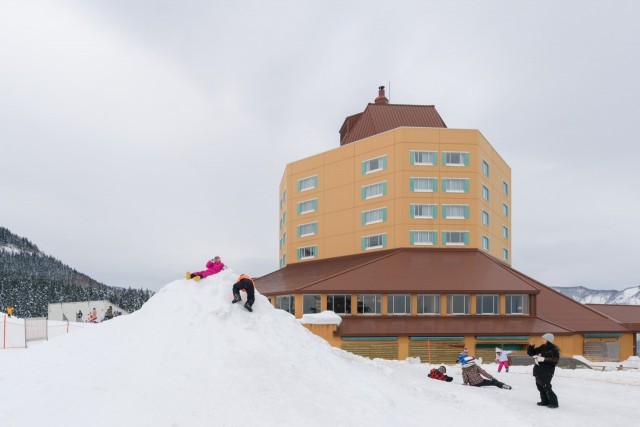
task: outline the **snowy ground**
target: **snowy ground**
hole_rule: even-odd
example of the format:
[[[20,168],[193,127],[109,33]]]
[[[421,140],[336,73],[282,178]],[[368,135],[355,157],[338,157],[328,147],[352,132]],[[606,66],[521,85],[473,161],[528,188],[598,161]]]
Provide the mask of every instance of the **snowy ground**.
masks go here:
[[[510,373],[497,374],[499,379],[515,387],[510,391],[493,388],[483,389],[461,386],[460,368],[449,367],[455,383],[437,382],[426,377],[429,366],[405,362],[372,361],[337,350],[302,327],[290,314],[272,308],[267,299],[258,295],[253,314],[230,302],[230,288],[236,275],[228,270],[199,282],[181,280],[168,284],[137,312],[30,348],[0,351],[0,425],[49,426],[91,425],[96,426],[367,426],[496,426],[539,426],[543,420],[553,420],[553,425],[582,426],[598,425],[635,426],[640,418],[640,371],[618,371],[558,370],[553,383],[562,406],[557,410],[536,407],[538,397],[530,367],[513,367]],[[484,366],[491,373],[496,371],[496,365]]]

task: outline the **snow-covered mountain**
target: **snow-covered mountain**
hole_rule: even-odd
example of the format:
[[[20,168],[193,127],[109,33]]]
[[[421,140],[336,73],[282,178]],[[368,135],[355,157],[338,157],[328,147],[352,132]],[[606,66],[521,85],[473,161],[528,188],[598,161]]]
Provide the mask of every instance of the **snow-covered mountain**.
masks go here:
[[[629,287],[621,291],[613,290],[597,290],[591,289],[581,286],[577,286],[573,287],[555,287],[556,290],[566,295],[579,302],[587,304],[611,304],[634,305],[640,305],[640,286]]]

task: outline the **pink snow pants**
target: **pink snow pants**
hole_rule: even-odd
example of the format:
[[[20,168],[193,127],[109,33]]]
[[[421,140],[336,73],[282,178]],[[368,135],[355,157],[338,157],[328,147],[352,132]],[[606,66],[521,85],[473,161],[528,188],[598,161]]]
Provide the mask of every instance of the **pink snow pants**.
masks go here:
[[[500,361],[498,368],[498,372],[502,372],[501,371],[504,366],[508,372],[509,366],[508,361],[502,361],[501,363]]]

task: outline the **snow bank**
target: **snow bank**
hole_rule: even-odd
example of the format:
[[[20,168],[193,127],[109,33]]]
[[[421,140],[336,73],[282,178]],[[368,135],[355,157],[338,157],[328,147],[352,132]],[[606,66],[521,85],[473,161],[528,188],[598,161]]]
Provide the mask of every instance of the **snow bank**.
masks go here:
[[[326,310],[320,313],[310,314],[304,314],[301,319],[297,320],[301,324],[305,324],[328,325],[338,325],[342,322],[342,318],[334,312]]]
[[[396,361],[369,360],[335,349],[300,325],[290,314],[274,309],[264,296],[257,295],[253,313],[249,313],[239,304],[231,305],[231,286],[237,276],[228,270],[199,282],[181,280],[170,283],[156,294],[138,311],[28,349],[0,351],[0,385],[11,392],[0,394],[0,426],[65,426],[90,424],[94,427],[120,425],[141,427],[214,426],[403,426],[454,426],[471,423],[476,427],[493,426],[502,419],[515,426],[537,426],[548,410],[534,405],[538,398],[529,367],[513,367],[508,376],[501,374],[500,379],[514,386],[512,391],[461,386],[460,367],[449,367],[449,374],[454,376],[454,384],[426,379],[429,366]],[[557,425],[634,425],[640,414],[635,402],[640,401],[640,387],[600,382],[610,372],[599,372],[603,377],[579,379],[559,377],[554,384],[563,407],[551,415]],[[623,379],[631,372],[615,372]]]

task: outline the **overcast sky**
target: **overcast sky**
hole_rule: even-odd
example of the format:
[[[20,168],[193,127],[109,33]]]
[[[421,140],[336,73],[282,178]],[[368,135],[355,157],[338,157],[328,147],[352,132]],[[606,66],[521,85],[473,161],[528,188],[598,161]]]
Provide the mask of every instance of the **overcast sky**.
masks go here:
[[[359,112],[377,95],[377,86],[391,84],[392,103],[434,104],[449,127],[479,129],[512,167],[512,266],[550,285],[580,285],[615,290],[640,284],[640,142],[638,124],[640,117],[640,1],[465,1],[259,1],[56,1],[2,0],[0,4],[0,225],[36,243],[45,252],[108,285],[158,288],[218,254],[237,271],[259,276],[278,267],[278,186],[286,163],[339,146],[338,129],[347,115]]]

